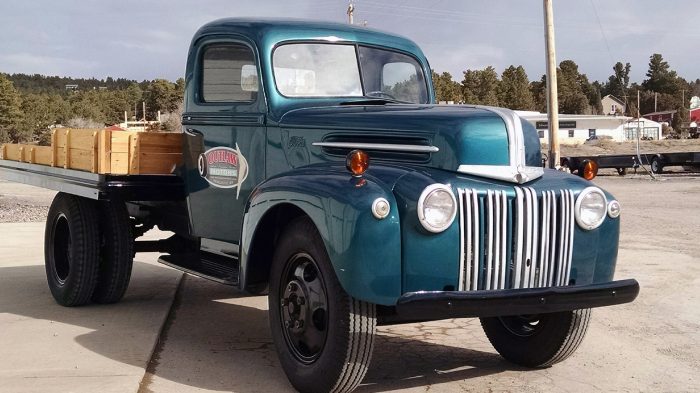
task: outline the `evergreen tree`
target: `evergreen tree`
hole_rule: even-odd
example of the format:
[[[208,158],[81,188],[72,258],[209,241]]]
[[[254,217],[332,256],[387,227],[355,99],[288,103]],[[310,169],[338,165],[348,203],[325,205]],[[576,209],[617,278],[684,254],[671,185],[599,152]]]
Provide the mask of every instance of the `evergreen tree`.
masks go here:
[[[669,64],[663,58],[661,54],[654,54],[650,57],[649,68],[646,74],[647,78],[643,81],[642,85],[645,90],[659,93],[674,94],[678,91],[677,79],[677,75],[675,71],[671,70]]]
[[[11,81],[4,75],[0,73],[0,143],[9,142],[17,142],[24,139],[25,135],[18,129],[23,119],[21,108],[21,97]]]
[[[629,75],[631,68],[630,62],[624,65],[620,62],[617,62],[613,68],[614,73],[608,79],[608,80],[601,90],[601,95],[608,95],[610,94],[624,101],[625,96],[629,87]]]
[[[456,103],[461,102],[461,91],[459,83],[455,82],[449,72],[443,72],[442,74],[438,74],[433,71],[431,71],[436,98],[438,102],[443,101],[452,101]]]
[[[516,67],[512,65],[504,70],[502,74],[498,92],[498,98],[500,105],[511,109],[520,110],[533,110],[535,107],[533,96],[530,90],[530,84],[526,72],[522,66]]]
[[[585,75],[579,73],[577,64],[571,60],[566,60],[561,62],[557,72],[558,88],[559,112],[567,114],[581,114],[590,113],[589,95],[590,93],[590,85]]]
[[[462,95],[465,103],[495,106],[499,106],[498,95],[498,90],[499,82],[498,75],[493,67],[490,66],[483,70],[468,70],[464,72],[464,78],[462,82]]]

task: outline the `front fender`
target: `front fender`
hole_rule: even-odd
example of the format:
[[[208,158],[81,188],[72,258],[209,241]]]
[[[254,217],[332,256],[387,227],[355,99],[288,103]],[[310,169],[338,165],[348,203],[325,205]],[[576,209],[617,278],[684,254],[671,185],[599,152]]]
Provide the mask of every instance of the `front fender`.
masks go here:
[[[401,235],[399,212],[390,185],[368,174],[360,178],[354,178],[345,169],[324,167],[320,168],[307,168],[286,173],[270,179],[259,185],[253,192],[246,207],[243,224],[240,268],[241,278],[245,280],[252,244],[260,223],[267,212],[281,204],[292,205],[305,213],[314,223],[322,238],[339,282],[347,293],[358,299],[376,304],[393,305],[401,294]],[[375,219],[371,211],[372,202],[379,197],[387,198],[391,207],[389,216],[382,220]]]

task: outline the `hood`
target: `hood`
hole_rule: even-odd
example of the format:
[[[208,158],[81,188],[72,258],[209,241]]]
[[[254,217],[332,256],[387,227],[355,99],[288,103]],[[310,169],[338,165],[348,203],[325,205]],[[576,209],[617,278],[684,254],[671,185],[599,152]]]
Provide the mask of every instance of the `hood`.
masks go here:
[[[524,183],[540,177],[542,173],[539,140],[535,129],[512,111],[500,108],[470,106],[390,104],[378,105],[353,105],[346,105],[298,109],[287,112],[280,118],[279,126],[284,129],[315,129],[322,132],[308,135],[319,135],[311,143],[320,148],[327,154],[342,156],[352,149],[362,149],[367,151],[373,159],[410,162],[437,168],[517,183]]]

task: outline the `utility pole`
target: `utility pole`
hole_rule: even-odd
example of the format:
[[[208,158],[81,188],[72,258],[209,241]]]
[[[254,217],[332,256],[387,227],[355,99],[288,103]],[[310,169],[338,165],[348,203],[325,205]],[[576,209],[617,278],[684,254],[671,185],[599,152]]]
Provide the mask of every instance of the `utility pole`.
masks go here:
[[[654,92],[654,112],[657,112],[657,97],[658,93],[656,92]]]
[[[353,24],[354,4],[352,0],[350,0],[348,5],[347,12],[348,18],[348,22],[351,26]]]
[[[553,19],[552,0],[544,0],[545,37],[546,59],[547,108],[548,112],[549,138],[549,168],[555,169],[559,167],[560,161],[558,107],[558,102],[555,45]]]

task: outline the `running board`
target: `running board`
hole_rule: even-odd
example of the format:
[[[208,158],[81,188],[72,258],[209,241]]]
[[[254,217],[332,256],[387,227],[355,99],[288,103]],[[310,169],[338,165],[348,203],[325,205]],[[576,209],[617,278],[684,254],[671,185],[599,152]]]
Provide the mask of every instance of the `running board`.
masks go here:
[[[188,253],[168,255],[161,255],[158,262],[193,275],[214,281],[225,285],[238,286],[239,282],[239,267],[238,260],[234,258],[230,258],[211,253],[201,251],[197,253]]]

